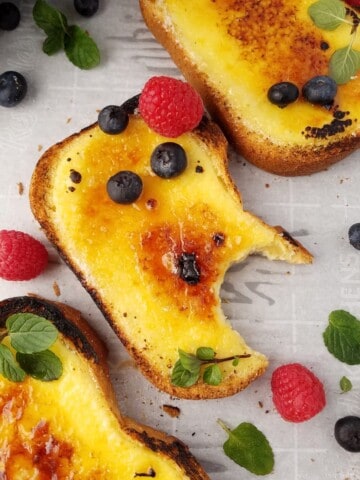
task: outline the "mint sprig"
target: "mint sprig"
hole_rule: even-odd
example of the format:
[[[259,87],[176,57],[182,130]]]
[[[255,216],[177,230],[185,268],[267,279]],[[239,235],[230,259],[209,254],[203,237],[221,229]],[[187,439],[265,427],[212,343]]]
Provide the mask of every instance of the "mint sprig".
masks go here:
[[[335,310],[329,314],[329,323],[323,334],[324,342],[329,352],[339,360],[350,365],[356,365],[360,364],[360,321],[347,311],[341,310]]]
[[[44,0],[37,0],[33,8],[33,17],[36,25],[44,31],[47,36],[43,44],[43,51],[48,55],[52,55],[63,49],[71,62],[78,67],[82,69],[91,69],[98,65],[100,61],[100,53],[96,44],[86,31],[75,25],[69,26],[67,19],[63,13],[50,5]]]
[[[337,84],[344,84],[351,80],[360,68],[360,52],[352,48],[355,40],[360,22],[360,18],[354,10],[345,6],[344,2],[340,0],[319,0],[309,6],[308,13],[315,25],[324,30],[330,31],[334,30],[344,23],[351,26],[350,35],[350,40],[349,44],[342,48],[335,51],[332,55],[329,62],[329,75],[334,79]]]
[[[48,320],[35,314],[27,313],[18,313],[9,316],[6,322],[6,328],[1,330],[0,341],[0,373],[10,381],[19,382],[23,381],[27,374],[34,378],[44,381],[48,381],[58,379],[62,373],[62,364],[59,358],[52,352],[48,349],[56,341],[58,334],[56,327]],[[3,343],[7,338],[12,349]]]
[[[228,435],[228,438],[223,445],[224,452],[229,458],[239,465],[251,472],[257,475],[266,475],[272,472],[274,468],[274,456],[273,451],[265,435],[252,424],[246,422],[242,423],[232,430],[222,421],[218,420],[219,425],[223,428]]]
[[[250,357],[250,354],[235,355],[224,358],[215,358],[216,354],[214,350],[210,347],[199,347],[195,354],[189,353],[179,349],[179,358],[174,365],[171,376],[171,382],[173,385],[187,388],[192,386],[197,383],[201,376],[204,383],[215,386],[218,386],[222,380],[222,373],[218,364],[223,362],[232,361],[235,367],[241,359]],[[201,370],[204,365],[208,365],[205,369]]]

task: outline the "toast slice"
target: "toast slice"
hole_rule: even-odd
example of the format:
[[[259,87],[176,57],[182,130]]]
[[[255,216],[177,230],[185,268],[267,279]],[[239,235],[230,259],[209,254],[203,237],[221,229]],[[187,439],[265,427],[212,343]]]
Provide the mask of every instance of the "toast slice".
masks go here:
[[[333,108],[328,109],[305,101],[301,94],[297,101],[282,109],[268,101],[267,92],[271,86],[279,82],[293,82],[300,90],[307,81],[316,75],[327,75],[330,56],[337,50],[347,46],[353,40],[352,49],[360,51],[360,36],[350,39],[351,25],[344,25],[331,31],[322,30],[315,26],[307,12],[308,7],[316,0],[272,0],[265,2],[222,0],[140,0],[140,5],[146,24],[159,42],[165,47],[185,77],[200,93],[209,111],[222,128],[230,141],[241,155],[260,168],[279,175],[302,175],[317,172],[342,159],[360,146],[360,78],[359,74],[346,83],[339,85]]]
[[[34,171],[30,191],[32,211],[48,237],[91,295],[144,374],[160,389],[182,398],[210,398],[228,396],[244,388],[265,370],[268,361],[263,355],[252,350],[226,320],[221,309],[219,291],[225,272],[232,263],[244,260],[249,254],[256,253],[293,263],[311,263],[312,255],[279,227],[273,228],[242,208],[240,196],[227,171],[227,141],[216,124],[204,118],[196,129],[172,140],[182,146],[187,156],[187,168],[181,175],[168,179],[158,177],[150,170],[150,156],[157,146],[169,140],[157,134],[149,128],[135,109],[125,131],[116,135],[107,135],[95,124],[55,145],[43,154]],[[173,369],[179,357],[179,349],[192,354],[203,346],[212,347],[218,359],[234,355],[251,355],[234,368],[231,362],[222,362],[221,368],[223,379],[219,386],[209,385],[200,380],[190,387],[177,386],[171,379]],[[111,201],[106,188],[108,179],[122,170],[136,172],[143,181],[142,195],[133,203],[124,205]],[[191,282],[182,275],[180,264],[186,254],[192,255],[200,274],[197,282]]]
[[[28,377],[22,382],[13,382],[0,375],[0,477],[8,480],[79,479],[113,480],[118,479],[130,480],[138,476],[155,477],[160,480],[176,479],[181,480],[205,480],[209,478],[184,444],[175,438],[136,423],[120,414],[111,385],[106,360],[106,351],[102,343],[77,310],[60,303],[51,303],[38,297],[15,297],[0,302],[0,328],[4,327],[7,318],[14,313],[32,313],[50,320],[58,329],[60,335],[51,349],[60,357],[64,371],[58,380],[47,382]]]

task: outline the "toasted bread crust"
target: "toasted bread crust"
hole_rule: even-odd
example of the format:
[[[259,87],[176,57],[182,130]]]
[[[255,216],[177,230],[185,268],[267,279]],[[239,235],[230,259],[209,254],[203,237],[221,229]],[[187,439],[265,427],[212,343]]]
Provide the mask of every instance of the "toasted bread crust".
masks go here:
[[[161,456],[169,457],[178,464],[188,479],[209,480],[208,476],[191,453],[188,447],[176,438],[147,426],[142,425],[127,417],[122,417],[117,404],[114,391],[110,381],[107,359],[107,349],[96,333],[84,319],[79,311],[69,306],[59,302],[52,302],[40,297],[30,296],[8,298],[0,302],[0,327],[4,326],[7,318],[13,314],[23,312],[39,315],[54,323],[64,338],[74,346],[79,353],[85,357],[89,366],[96,376],[105,397],[111,409],[118,419],[121,426],[130,436]]]
[[[271,173],[284,176],[307,175],[321,171],[341,160],[360,147],[360,130],[355,134],[349,134],[340,138],[332,137],[318,145],[311,144],[307,146],[290,144],[286,145],[280,144],[247,127],[242,118],[223,92],[214,89],[207,76],[191,58],[179,39],[175,38],[168,19],[163,18],[157,5],[157,0],[139,0],[142,13],[146,24],[157,40],[169,53],[173,60],[189,83],[200,93],[207,108],[214,120],[218,122],[229,141],[235,148],[240,155],[258,167]]]

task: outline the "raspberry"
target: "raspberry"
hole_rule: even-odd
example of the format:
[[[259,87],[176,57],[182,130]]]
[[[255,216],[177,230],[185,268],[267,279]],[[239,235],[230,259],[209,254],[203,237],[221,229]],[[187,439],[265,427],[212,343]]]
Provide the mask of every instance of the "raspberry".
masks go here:
[[[354,7],[360,7],[360,0],[346,0],[346,3],[351,6]]]
[[[149,79],[144,86],[139,101],[139,110],[145,122],[156,132],[164,136],[173,138],[193,129],[198,125],[204,112],[203,103],[198,93],[187,83],[170,77],[162,76],[157,76]]]
[[[48,262],[48,254],[43,244],[31,236],[20,231],[10,230],[0,230],[0,277],[6,280],[12,280],[16,281],[29,280],[39,275],[44,269]]]
[[[302,422],[311,418],[320,412],[324,407],[326,403],[324,388],[321,382],[309,369],[302,365],[297,363],[279,366],[273,373],[271,383],[274,404],[279,413],[285,420],[293,422]]]

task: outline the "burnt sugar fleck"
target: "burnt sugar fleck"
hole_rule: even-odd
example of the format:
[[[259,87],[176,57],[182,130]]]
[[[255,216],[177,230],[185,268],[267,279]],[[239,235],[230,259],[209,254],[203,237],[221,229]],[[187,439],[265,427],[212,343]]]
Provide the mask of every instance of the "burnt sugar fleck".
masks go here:
[[[81,181],[82,177],[80,173],[72,169],[70,171],[70,178],[73,183],[79,184]]]
[[[333,112],[333,118],[330,123],[326,123],[320,127],[311,126],[307,126],[302,133],[306,139],[326,139],[337,134],[342,133],[355,122],[358,120],[349,118],[350,112],[348,111],[342,111],[335,108]]]

